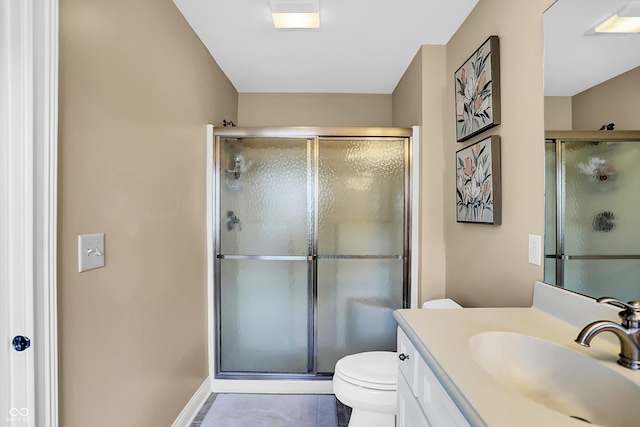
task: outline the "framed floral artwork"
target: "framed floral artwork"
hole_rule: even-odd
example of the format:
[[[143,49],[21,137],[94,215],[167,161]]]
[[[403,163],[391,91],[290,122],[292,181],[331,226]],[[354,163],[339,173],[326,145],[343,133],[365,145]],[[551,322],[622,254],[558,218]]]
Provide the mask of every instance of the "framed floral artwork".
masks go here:
[[[500,100],[499,41],[498,36],[490,36],[455,73],[456,134],[458,142],[462,142],[500,123]]]
[[[500,140],[499,136],[493,135],[456,152],[456,202],[457,222],[501,225],[501,185]]]

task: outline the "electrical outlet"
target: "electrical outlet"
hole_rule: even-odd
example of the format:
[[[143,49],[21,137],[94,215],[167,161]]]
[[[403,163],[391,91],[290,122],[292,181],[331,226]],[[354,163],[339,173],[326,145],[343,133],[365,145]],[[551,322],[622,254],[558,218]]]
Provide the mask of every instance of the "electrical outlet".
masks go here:
[[[542,239],[540,235],[533,235],[529,234],[528,239],[529,237],[528,244],[528,263],[536,265],[542,265]]]
[[[104,233],[97,233],[99,234],[78,235],[78,271],[82,272],[93,269],[104,267],[105,263],[104,237]]]

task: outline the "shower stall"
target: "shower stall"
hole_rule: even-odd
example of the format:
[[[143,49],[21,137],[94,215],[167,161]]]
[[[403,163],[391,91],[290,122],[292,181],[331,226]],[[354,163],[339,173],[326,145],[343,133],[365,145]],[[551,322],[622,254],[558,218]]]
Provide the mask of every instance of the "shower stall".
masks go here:
[[[409,287],[411,129],[387,128],[244,128],[220,128],[214,131],[215,177],[214,239],[215,361],[215,378],[269,379],[278,378],[330,378],[337,360],[347,354],[372,350],[396,350],[396,324],[392,316],[394,309],[408,307]]]
[[[610,296],[626,301],[640,300],[640,199],[638,191],[640,185],[640,131],[548,131],[546,135],[545,147],[546,207],[544,281],[591,297]]]

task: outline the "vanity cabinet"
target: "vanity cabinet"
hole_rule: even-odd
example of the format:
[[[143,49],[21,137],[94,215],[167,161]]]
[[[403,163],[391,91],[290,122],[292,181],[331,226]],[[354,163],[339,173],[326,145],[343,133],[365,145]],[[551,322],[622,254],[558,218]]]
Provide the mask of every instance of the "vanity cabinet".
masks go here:
[[[446,391],[442,386],[402,329],[398,327],[398,354],[400,358],[399,363],[398,386],[397,427],[470,427],[468,423]]]

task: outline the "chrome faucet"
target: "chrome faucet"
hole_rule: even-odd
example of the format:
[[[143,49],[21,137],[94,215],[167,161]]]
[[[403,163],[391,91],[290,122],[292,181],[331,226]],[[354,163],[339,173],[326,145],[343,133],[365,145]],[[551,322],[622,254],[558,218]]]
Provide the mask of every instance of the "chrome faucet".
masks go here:
[[[593,337],[602,332],[612,332],[618,337],[621,347],[618,363],[623,366],[630,369],[636,370],[640,370],[640,302],[634,301],[627,303],[608,297],[602,297],[595,300],[599,303],[607,303],[625,309],[618,314],[622,320],[621,324],[609,321],[596,321],[586,326],[578,335],[575,341],[579,344],[588,347]]]

